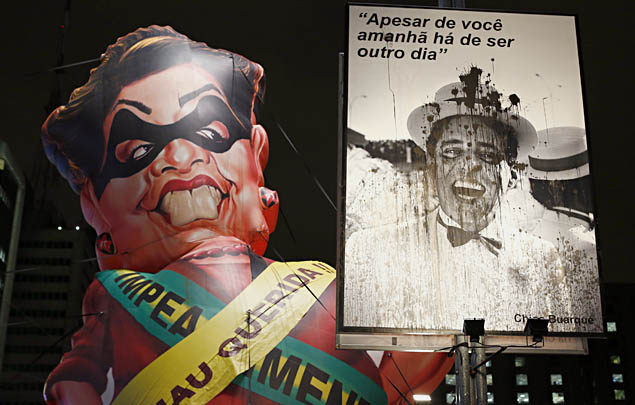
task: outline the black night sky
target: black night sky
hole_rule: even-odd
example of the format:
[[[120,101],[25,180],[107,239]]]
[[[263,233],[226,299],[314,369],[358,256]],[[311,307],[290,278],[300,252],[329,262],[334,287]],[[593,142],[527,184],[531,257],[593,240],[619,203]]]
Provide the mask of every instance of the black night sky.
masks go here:
[[[279,192],[282,208],[289,227],[281,217],[270,244],[287,260],[312,258],[335,264],[336,246],[336,213],[305,169],[306,163],[334,201],[337,193],[337,93],[338,53],[345,50],[345,1],[294,0],[286,1],[112,1],[22,0],[4,7],[2,76],[4,89],[2,99],[3,127],[0,138],[7,142],[33,187],[42,191],[46,184],[46,198],[54,201],[57,211],[45,216],[46,205],[31,203],[25,223],[35,227],[39,216],[41,225],[83,226],[78,199],[64,181],[54,176],[40,144],[39,128],[51,106],[65,102],[73,89],[86,81],[89,71],[96,63],[85,64],[55,73],[53,67],[97,58],[116,38],[142,26],[154,24],[169,25],[195,40],[242,54],[264,65],[267,75],[267,87],[265,124],[270,138],[270,162],[265,173],[267,185]],[[635,282],[635,274],[630,268],[631,233],[635,226],[633,210],[633,129],[632,124],[633,92],[631,66],[627,61],[634,48],[632,31],[633,2],[629,0],[604,1],[506,0],[466,0],[466,7],[476,9],[573,14],[578,16],[578,22],[592,170],[595,183],[601,267],[605,282]],[[277,128],[276,121],[283,127],[302,155],[298,158]],[[436,1],[413,1],[399,0],[399,4],[437,5]],[[268,255],[277,259],[270,248]]]

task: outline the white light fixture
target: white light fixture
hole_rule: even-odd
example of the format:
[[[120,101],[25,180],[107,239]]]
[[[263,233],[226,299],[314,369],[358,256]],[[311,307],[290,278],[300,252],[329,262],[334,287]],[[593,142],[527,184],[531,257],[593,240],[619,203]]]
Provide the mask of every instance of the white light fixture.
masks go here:
[[[79,228],[81,227],[77,226],[75,227],[76,231],[79,231],[81,229]]]
[[[427,402],[431,401],[431,399],[430,395],[424,394],[414,394],[413,397],[415,403],[423,402]]]
[[[63,230],[62,229],[62,226],[58,226],[57,229],[59,231]]]

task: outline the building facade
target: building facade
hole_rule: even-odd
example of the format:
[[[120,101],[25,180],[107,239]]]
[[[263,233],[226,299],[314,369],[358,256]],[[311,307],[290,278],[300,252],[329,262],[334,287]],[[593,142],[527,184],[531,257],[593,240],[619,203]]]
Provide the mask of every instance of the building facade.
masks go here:
[[[632,320],[635,312],[635,284],[604,284],[603,298],[605,303],[606,338],[588,339],[589,355],[578,355],[502,354],[487,362],[488,404],[532,404],[536,405],[559,404],[592,405],[623,404],[633,404],[635,396],[632,384],[635,378],[635,349],[629,342],[629,338],[635,332]],[[455,400],[456,375],[453,369],[433,394],[431,404],[453,404]]]
[[[98,268],[95,260],[93,247],[83,230],[60,230],[52,229],[23,234],[20,242],[5,350],[4,364],[0,381],[0,402],[4,405],[42,404],[42,394],[43,384],[48,374],[58,363],[62,354],[70,349],[70,337],[82,324],[81,304],[83,295]]]

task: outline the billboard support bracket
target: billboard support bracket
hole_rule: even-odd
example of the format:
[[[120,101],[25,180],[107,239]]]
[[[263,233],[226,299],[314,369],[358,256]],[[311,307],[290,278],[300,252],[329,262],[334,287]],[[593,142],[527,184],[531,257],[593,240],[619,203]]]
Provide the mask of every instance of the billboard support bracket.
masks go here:
[[[486,405],[487,401],[487,394],[486,365],[485,367],[486,360],[485,347],[482,343],[484,337],[479,337],[479,344],[473,349],[474,353],[474,360],[472,363],[471,370],[472,382],[474,386],[475,398],[474,404],[479,405]]]
[[[502,352],[504,348],[486,358],[486,347],[483,343],[482,337],[479,337],[478,344],[473,346],[468,343],[468,337],[464,335],[455,335],[455,345],[453,349],[455,352],[455,369],[457,374],[456,387],[456,405],[486,405],[487,401],[487,377],[485,369],[481,369],[486,363],[491,358]]]
[[[456,405],[472,405],[470,366],[469,361],[469,350],[467,344],[467,336],[461,335],[455,335],[455,346],[456,350],[455,357],[455,369],[457,374],[456,391]]]

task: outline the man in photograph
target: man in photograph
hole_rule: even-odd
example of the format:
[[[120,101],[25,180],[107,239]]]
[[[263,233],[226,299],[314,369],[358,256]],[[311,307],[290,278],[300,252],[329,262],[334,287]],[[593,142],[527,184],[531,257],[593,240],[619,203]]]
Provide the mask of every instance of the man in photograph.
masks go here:
[[[514,104],[504,109],[502,96],[496,89],[481,81],[481,70],[473,66],[469,72],[460,76],[461,81],[443,86],[435,95],[435,102],[423,105],[413,110],[408,119],[408,129],[414,141],[425,151],[429,166],[428,176],[433,185],[433,192],[439,208],[433,215],[438,217],[437,222],[449,231],[448,236],[454,248],[472,240],[495,250],[488,249],[496,256],[502,242],[491,238],[484,239],[483,233],[500,213],[503,197],[518,184],[520,172],[529,152],[535,147],[537,137],[534,127],[514,110]]]
[[[527,171],[532,196],[545,207],[544,211],[531,227],[532,232],[557,244],[567,239],[590,254],[595,254],[595,235],[593,231],[595,226],[591,178],[589,168],[589,157],[586,142],[586,133],[585,128],[566,126],[545,129],[538,132],[538,143],[536,148],[529,156],[529,164]]]
[[[589,167],[589,157],[586,141],[586,132],[584,128],[571,126],[547,128],[538,132],[538,146],[529,154],[529,165],[526,170],[532,196],[544,206],[541,216],[526,224],[526,229],[532,234],[553,243],[563,256],[569,289],[572,295],[572,308],[574,313],[582,311],[592,297],[599,297],[599,280],[595,228],[594,206],[592,195],[592,182]]]
[[[527,155],[536,145],[536,132],[533,126],[517,112],[518,96],[512,94],[506,99],[492,86],[481,78],[482,70],[472,66],[457,82],[446,85],[436,92],[434,102],[415,108],[408,118],[408,129],[413,139],[425,152],[429,160],[428,180],[432,183],[433,195],[429,197],[438,201],[438,207],[426,216],[422,250],[429,254],[426,268],[439,290],[450,288],[457,295],[433,300],[438,307],[435,313],[442,314],[446,324],[439,326],[451,329],[460,327],[464,318],[484,317],[486,321],[513,329],[521,327],[514,318],[517,313],[533,317],[544,317],[567,306],[563,268],[553,245],[523,232],[518,223],[519,208],[510,203],[518,198],[507,198],[523,191],[517,188]],[[556,291],[559,298],[549,298],[548,291]],[[439,296],[437,289],[431,289],[432,296]]]

